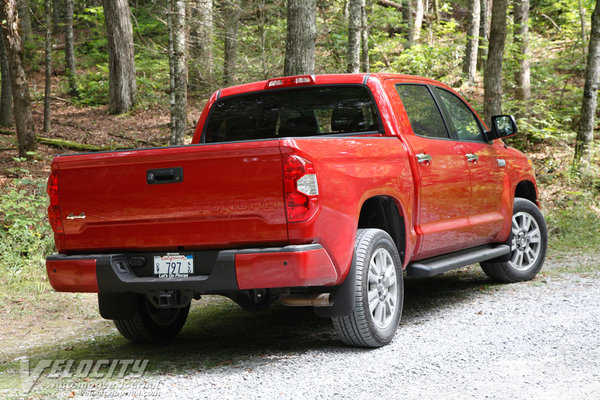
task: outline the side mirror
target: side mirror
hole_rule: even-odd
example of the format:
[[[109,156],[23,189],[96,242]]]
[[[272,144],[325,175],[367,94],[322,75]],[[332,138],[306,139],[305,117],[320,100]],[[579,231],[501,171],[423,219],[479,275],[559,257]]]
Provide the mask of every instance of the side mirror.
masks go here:
[[[488,141],[500,138],[512,136],[516,134],[518,130],[514,117],[511,115],[497,115],[491,117],[492,126],[492,130],[486,133],[486,138]]]

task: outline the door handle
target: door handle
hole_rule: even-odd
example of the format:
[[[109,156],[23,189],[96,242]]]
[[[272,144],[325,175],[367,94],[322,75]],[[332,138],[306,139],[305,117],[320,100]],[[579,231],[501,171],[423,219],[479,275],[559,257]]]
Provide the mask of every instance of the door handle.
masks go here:
[[[417,162],[421,163],[425,163],[426,165],[430,163],[432,159],[431,155],[423,153],[420,153],[416,155]]]
[[[477,162],[479,158],[477,154],[469,153],[467,153],[466,156],[468,162]]]

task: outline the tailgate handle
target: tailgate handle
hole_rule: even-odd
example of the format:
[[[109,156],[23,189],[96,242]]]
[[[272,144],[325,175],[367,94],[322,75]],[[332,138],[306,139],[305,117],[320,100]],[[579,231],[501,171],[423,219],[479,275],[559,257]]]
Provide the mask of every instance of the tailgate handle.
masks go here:
[[[153,169],[147,170],[147,184],[157,184],[178,183],[183,181],[183,167],[171,167],[173,168]]]

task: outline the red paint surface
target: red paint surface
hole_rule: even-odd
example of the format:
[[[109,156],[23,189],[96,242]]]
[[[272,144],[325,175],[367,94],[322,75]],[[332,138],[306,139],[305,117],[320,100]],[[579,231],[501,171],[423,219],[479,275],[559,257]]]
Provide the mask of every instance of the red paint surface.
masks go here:
[[[51,286],[58,292],[99,292],[97,283],[96,270],[96,260],[91,259],[85,260],[71,260],[67,261],[55,260],[46,260],[46,268]]]
[[[324,249],[301,252],[289,252],[246,254],[239,254],[235,255],[236,275],[238,285],[241,289],[288,287],[321,286],[332,285],[338,278],[337,273],[330,258]]]

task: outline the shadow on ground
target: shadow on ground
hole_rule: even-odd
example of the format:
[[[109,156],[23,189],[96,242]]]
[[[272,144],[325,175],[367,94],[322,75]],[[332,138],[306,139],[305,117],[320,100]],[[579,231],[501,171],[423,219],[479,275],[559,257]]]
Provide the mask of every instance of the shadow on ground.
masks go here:
[[[314,349],[342,352],[369,351],[344,347],[338,340],[330,320],[316,318],[310,308],[287,308],[277,304],[266,311],[252,313],[242,310],[234,303],[227,299],[219,297],[210,297],[194,303],[187,322],[181,333],[172,342],[165,344],[133,344],[122,338],[115,330],[111,334],[100,333],[96,336],[91,335],[71,343],[61,343],[58,337],[56,343],[32,350],[27,355],[33,364],[40,359],[67,359],[76,360],[93,359],[150,359],[147,370],[162,373],[174,373],[197,370],[238,363],[255,357],[264,358],[266,363],[271,355],[291,355]],[[427,279],[405,280],[405,297],[403,325],[414,323],[424,313],[442,310],[458,302],[468,301],[479,292],[487,290],[492,284],[479,269],[471,268]],[[14,363],[5,364],[3,369],[15,367]]]

